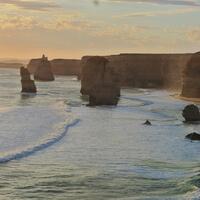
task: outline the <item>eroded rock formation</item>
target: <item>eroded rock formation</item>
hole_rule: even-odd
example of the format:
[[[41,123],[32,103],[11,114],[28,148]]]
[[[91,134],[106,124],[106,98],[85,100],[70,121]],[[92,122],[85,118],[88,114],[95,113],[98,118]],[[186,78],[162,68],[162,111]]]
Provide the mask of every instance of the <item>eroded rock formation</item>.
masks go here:
[[[50,61],[49,62],[47,58],[43,56],[43,58],[38,62],[38,66],[36,71],[34,75],[34,79],[36,80],[43,81],[54,81],[54,76],[52,72]]]
[[[53,74],[56,75],[79,76],[80,74],[80,60],[74,59],[54,59],[50,61]],[[36,59],[31,59],[27,67],[30,73],[33,74],[35,73],[37,69],[39,64],[43,58],[38,58]]]
[[[29,93],[35,93],[37,92],[35,84],[33,80],[31,80],[30,75],[30,74],[27,68],[21,67],[20,69],[21,81],[22,87],[22,91],[20,92]]]
[[[118,103],[118,94],[116,88],[113,84],[103,81],[99,81],[101,82],[97,83],[91,88],[89,96],[89,102],[88,106],[93,106],[110,105],[117,105]]]
[[[99,88],[100,87],[104,87],[108,88],[108,84],[109,85],[114,88],[117,93],[117,96],[120,96],[120,86],[119,77],[109,65],[109,61],[103,57],[98,56],[94,56],[86,60],[85,65],[83,66],[81,78],[81,91],[80,91],[82,95],[89,95],[90,93],[90,91],[94,86]],[[96,84],[100,84],[101,85],[96,85]]]
[[[187,105],[184,109],[182,114],[186,121],[200,121],[200,113],[198,107],[193,104],[189,104],[191,105]]]
[[[182,97],[193,98],[200,98],[200,52],[196,52],[198,53],[193,54],[191,58],[188,62],[186,67],[183,72],[183,83],[181,95]]]
[[[181,88],[182,72],[186,65],[192,54],[122,54],[118,55],[104,56],[109,61],[109,65],[119,76],[121,86],[126,87],[150,88]],[[83,69],[88,60],[92,56],[84,56],[81,60],[81,71],[80,80],[85,75]]]

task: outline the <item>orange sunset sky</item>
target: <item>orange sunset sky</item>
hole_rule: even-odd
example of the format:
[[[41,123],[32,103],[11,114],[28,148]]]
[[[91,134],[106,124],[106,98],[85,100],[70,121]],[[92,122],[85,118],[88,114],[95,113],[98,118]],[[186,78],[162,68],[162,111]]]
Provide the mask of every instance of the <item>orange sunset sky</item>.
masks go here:
[[[84,55],[104,55],[124,53],[174,53],[193,52],[200,51],[200,1],[196,0],[97,0],[39,0],[35,1],[31,0],[0,0],[0,58],[35,58],[40,57],[44,52],[50,59],[57,58],[80,58]]]

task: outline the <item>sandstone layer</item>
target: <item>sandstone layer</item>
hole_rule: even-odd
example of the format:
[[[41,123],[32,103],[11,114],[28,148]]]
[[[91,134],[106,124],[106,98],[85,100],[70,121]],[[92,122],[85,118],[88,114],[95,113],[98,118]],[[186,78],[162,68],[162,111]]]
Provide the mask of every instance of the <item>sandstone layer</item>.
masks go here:
[[[188,62],[185,69],[184,68],[183,75],[183,82],[181,96],[189,98],[200,98],[200,52],[196,52],[198,53],[193,54],[191,58]]]
[[[116,91],[118,96],[120,96],[120,86],[119,77],[109,65],[109,61],[103,57],[98,56],[94,56],[86,60],[86,62],[84,66],[83,66],[81,78],[81,91],[80,91],[82,95],[89,95],[90,93],[91,88],[97,84],[97,83],[101,83],[103,82],[110,85],[115,88]]]
[[[123,87],[127,87],[150,88],[181,88],[182,73],[189,59],[191,58],[192,54],[118,54],[120,55],[103,56],[109,61],[109,65],[118,75],[119,73],[120,85]],[[88,59],[93,56],[84,56],[81,60],[81,72],[80,79],[82,79],[84,75],[83,69]]]
[[[30,74],[27,68],[21,67],[20,69],[21,81],[22,87],[22,91],[20,92],[29,93],[35,93],[37,92],[35,84],[33,80],[31,80],[30,75]]]
[[[72,59],[55,59],[51,61],[49,62],[51,62],[52,70],[54,75],[60,75],[75,76],[79,76],[80,74],[80,60]]]
[[[50,61],[49,62],[47,58],[43,58],[39,61],[37,69],[34,75],[34,79],[36,80],[43,81],[54,81],[54,76],[52,72]]]

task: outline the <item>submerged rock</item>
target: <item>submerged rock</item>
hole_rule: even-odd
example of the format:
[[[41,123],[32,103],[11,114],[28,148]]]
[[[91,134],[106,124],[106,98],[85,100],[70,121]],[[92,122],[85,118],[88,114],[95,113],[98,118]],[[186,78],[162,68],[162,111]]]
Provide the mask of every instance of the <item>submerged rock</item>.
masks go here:
[[[21,67],[20,69],[21,81],[22,87],[22,91],[20,92],[31,93],[35,93],[37,92],[35,84],[33,80],[31,80],[30,75],[30,74],[27,68]]]
[[[194,132],[192,133],[191,133],[185,136],[185,138],[193,140],[200,140],[200,134],[199,134],[195,132]]]
[[[36,80],[43,81],[54,81],[54,77],[51,66],[50,61],[48,61],[47,56],[46,58],[43,54],[43,58],[40,60],[39,60],[37,69],[34,75],[34,79]]]
[[[145,123],[142,124],[147,125],[152,125],[150,121],[148,120],[147,119]]]
[[[200,121],[200,113],[198,107],[193,104],[189,104],[191,105],[187,105],[184,109],[182,114],[186,121]]]

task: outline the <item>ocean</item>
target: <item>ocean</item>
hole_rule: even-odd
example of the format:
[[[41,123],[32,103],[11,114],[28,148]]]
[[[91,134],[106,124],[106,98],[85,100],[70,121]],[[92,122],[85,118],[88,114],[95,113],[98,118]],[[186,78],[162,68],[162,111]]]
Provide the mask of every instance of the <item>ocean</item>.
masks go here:
[[[160,200],[177,199],[184,200],[193,199],[200,200],[200,156],[199,152],[200,142],[193,142],[184,138],[187,134],[200,131],[200,124],[183,123],[182,111],[189,103],[172,97],[170,92],[162,90],[142,89],[121,89],[121,96],[118,106],[87,107],[88,98],[80,95],[80,84],[75,77],[56,76],[54,82],[36,82],[38,94],[20,94],[21,86],[19,70],[13,69],[0,69],[0,192],[0,199],[5,200],[41,199],[50,200],[105,200],[109,199],[130,200]],[[152,126],[142,125],[147,119],[151,121]]]

